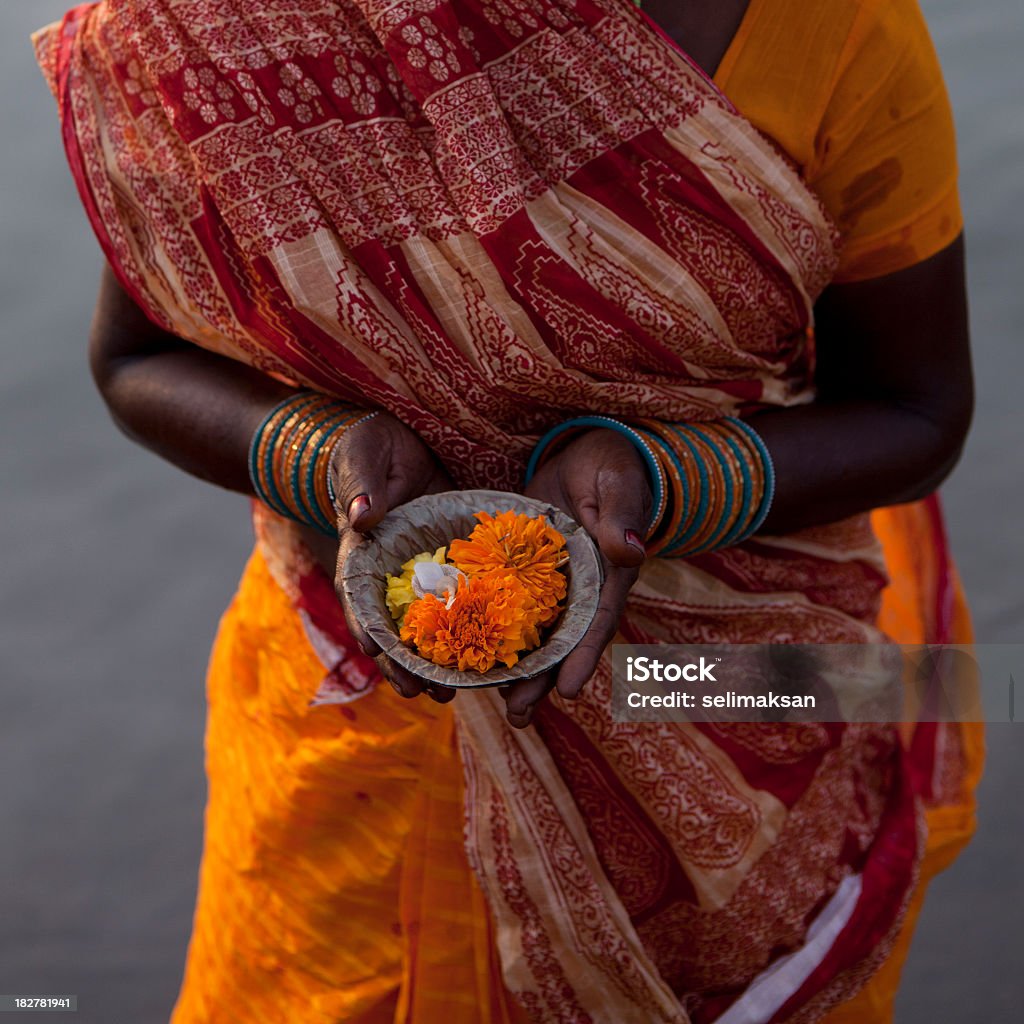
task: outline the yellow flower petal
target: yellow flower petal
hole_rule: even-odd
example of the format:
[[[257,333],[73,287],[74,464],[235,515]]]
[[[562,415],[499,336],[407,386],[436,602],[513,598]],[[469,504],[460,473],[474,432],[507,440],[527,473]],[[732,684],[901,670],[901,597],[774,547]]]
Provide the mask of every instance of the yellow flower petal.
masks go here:
[[[415,555],[402,565],[402,572],[400,576],[386,575],[386,604],[393,619],[401,625],[409,606],[417,598],[411,585],[416,563],[433,562],[445,565],[446,547],[442,546],[436,549],[434,553],[424,552]]]

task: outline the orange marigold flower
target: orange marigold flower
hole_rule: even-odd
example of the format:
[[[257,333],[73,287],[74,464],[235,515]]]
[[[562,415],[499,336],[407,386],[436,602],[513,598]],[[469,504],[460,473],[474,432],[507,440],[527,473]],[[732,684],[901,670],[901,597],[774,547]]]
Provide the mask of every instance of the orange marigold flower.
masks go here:
[[[467,540],[452,540],[449,549],[449,560],[471,577],[514,573],[535,602],[537,625],[544,627],[555,621],[561,609],[560,604],[566,596],[567,581],[562,569],[568,561],[565,538],[541,517],[531,517],[524,513],[517,514],[511,510],[492,517],[487,511],[475,514],[479,522]]]
[[[407,611],[400,633],[402,641],[413,643],[421,656],[441,666],[485,672],[499,662],[509,667],[516,664],[520,652],[537,646],[539,641],[532,598],[516,577],[491,575],[461,581],[450,607],[430,593],[412,602]]]

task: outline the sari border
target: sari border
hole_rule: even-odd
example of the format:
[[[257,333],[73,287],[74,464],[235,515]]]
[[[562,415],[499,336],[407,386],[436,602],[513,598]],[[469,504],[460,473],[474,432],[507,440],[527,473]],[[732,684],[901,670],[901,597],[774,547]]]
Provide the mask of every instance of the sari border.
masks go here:
[[[166,330],[166,322],[156,315],[132,281],[122,264],[113,241],[104,223],[85,165],[78,136],[78,128],[72,101],[72,83],[73,51],[86,19],[99,5],[95,0],[73,7],[52,30],[58,33],[56,60],[57,99],[60,112],[62,139],[70,171],[90,224],[108,264],[124,291],[156,326]]]

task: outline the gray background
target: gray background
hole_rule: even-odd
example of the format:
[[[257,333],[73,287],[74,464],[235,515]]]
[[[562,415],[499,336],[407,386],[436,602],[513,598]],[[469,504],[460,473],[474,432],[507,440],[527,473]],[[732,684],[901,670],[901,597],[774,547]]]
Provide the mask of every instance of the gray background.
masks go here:
[[[84,343],[101,260],[66,170],[52,101],[34,65],[27,34],[71,6],[71,0],[5,0],[0,7],[0,330],[2,334],[0,585],[0,992],[78,993],[82,1024],[157,1024],[166,1020],[177,990],[190,924],[202,828],[203,673],[216,623],[234,588],[251,542],[244,500],[190,480],[121,439],[109,422],[88,378]],[[1018,254],[1024,227],[1024,7],[1019,0],[924,0],[957,115],[970,259],[972,311],[979,393],[978,415],[966,455],[944,492],[953,545],[970,594],[981,642],[1024,641],[1021,539],[1024,276]],[[1019,1020],[1024,988],[1022,971],[1024,883],[1013,853],[1024,844],[1018,773],[1024,765],[1024,726],[991,726],[978,836],[960,860],[934,884],[905,974],[898,1022]]]

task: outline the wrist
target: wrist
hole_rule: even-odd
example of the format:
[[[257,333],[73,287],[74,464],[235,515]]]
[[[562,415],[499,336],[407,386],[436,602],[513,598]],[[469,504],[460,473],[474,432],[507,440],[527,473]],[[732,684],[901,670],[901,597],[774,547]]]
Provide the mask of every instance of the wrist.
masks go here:
[[[658,528],[665,511],[667,482],[662,463],[649,438],[631,424],[606,416],[593,414],[572,418],[552,428],[537,443],[527,465],[525,479],[527,485],[539,468],[562,451],[582,435],[594,434],[604,431],[612,432],[630,443],[645,470],[652,499],[652,512],[646,533],[647,538],[652,536]]]
[[[249,475],[255,495],[275,512],[333,537],[337,531],[330,470],[331,455],[344,432],[371,414],[318,392],[305,391],[293,394],[272,409],[254,432],[249,451]]]
[[[527,483],[538,469],[588,432],[610,429],[631,442],[646,469],[655,507],[646,536],[647,553],[673,557],[686,557],[741,543],[760,529],[769,512],[774,494],[774,469],[767,447],[754,429],[739,419],[727,418],[693,424],[670,423],[646,418],[625,422],[598,414],[569,419],[548,431],[533,450],[527,469]]]
[[[633,426],[650,436],[664,464],[670,490],[666,513],[651,544],[652,551],[667,557],[686,557],[736,545],[758,532],[770,509],[774,492],[774,469],[766,445],[754,429],[739,419],[729,417],[698,423],[669,423],[653,420],[638,420]]]

